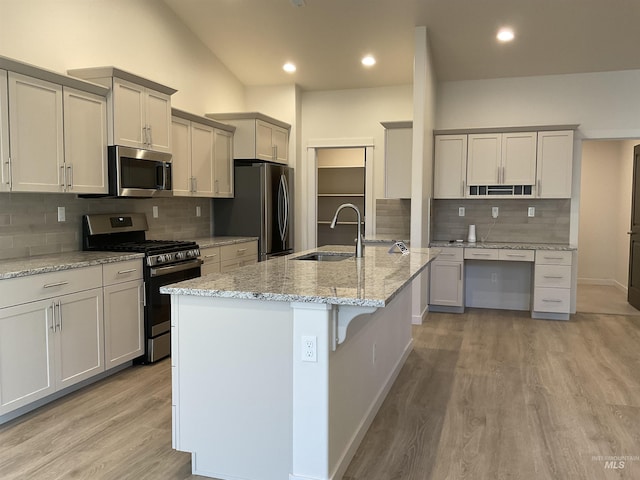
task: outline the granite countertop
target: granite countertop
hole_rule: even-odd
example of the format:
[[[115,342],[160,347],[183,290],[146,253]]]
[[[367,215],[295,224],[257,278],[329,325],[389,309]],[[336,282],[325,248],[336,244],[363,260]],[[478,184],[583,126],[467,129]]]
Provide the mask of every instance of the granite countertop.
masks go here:
[[[258,237],[224,236],[212,236],[210,237],[205,237],[195,238],[194,240],[200,248],[206,248],[215,247],[234,244],[258,240]]]
[[[364,248],[363,259],[350,258],[335,262],[322,262],[295,259],[310,252],[354,252],[354,246],[327,246],[265,261],[225,273],[216,273],[160,288],[161,293],[198,296],[277,301],[318,303],[363,306],[383,307],[393,299],[395,295],[425,268],[439,253],[439,249],[416,249],[404,256],[399,253],[388,253],[388,246],[368,246]]]
[[[144,257],[143,253],[103,252],[74,251],[73,252],[45,255],[14,259],[0,261],[0,280],[65,270],[125,261]]]
[[[369,235],[364,237],[364,244],[373,244],[377,243],[384,244],[389,244],[393,243],[397,241],[401,241],[408,245],[409,245],[409,239],[398,238],[398,236],[394,236],[386,234],[375,234]]]
[[[462,248],[499,249],[526,250],[538,250],[561,251],[570,251],[577,250],[577,247],[569,244],[555,244],[533,243],[501,242],[479,242],[475,243],[463,242],[434,241],[430,243],[430,247],[437,248],[449,247]]]

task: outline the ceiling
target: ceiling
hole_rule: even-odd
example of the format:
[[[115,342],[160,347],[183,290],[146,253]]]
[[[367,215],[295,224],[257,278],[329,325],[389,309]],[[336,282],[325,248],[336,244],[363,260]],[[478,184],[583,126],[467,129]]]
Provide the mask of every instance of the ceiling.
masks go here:
[[[304,0],[307,6],[295,7],[290,0],[163,0],[187,26],[229,69],[245,86],[274,85],[295,83],[305,90],[327,90],[412,84],[414,26],[426,26],[436,75],[440,81],[640,69],[640,0]],[[517,37],[510,44],[498,44],[494,38],[500,26],[511,26]],[[367,69],[360,64],[361,57],[369,52],[377,58],[377,65]],[[295,63],[298,70],[293,74],[284,73],[282,66],[287,60]]]

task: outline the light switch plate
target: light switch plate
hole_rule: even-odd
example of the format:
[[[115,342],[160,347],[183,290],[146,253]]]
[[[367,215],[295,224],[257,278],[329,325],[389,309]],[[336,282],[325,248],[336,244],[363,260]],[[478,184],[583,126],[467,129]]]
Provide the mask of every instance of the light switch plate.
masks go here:
[[[460,217],[464,217],[465,215],[465,207],[459,207],[458,212],[458,216]]]
[[[497,207],[492,207],[492,216],[493,218],[497,218],[499,214],[499,208]]]
[[[535,207],[531,206],[529,207],[528,208],[528,217],[535,217]]]

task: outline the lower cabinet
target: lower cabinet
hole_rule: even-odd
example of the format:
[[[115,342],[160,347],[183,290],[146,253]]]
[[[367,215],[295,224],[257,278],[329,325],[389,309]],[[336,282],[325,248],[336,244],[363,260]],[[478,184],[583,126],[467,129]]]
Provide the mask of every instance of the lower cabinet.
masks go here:
[[[105,370],[103,358],[103,308],[101,287],[89,290],[0,309],[0,415],[4,414],[93,376]]]
[[[220,247],[207,247],[205,248],[200,248],[201,258],[203,262],[201,269],[201,275],[203,276],[212,273],[220,273]]]
[[[550,251],[538,250],[535,257],[533,317],[538,318],[553,318],[560,317],[568,319],[571,308],[572,251]]]
[[[429,300],[429,309],[433,311],[443,310],[450,311],[462,311],[464,308],[464,260],[462,248],[445,248],[430,265]]]

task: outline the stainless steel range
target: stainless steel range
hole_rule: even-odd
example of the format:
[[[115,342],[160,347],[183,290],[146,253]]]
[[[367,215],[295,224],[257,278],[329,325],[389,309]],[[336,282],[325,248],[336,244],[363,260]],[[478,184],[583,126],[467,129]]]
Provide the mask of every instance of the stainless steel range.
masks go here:
[[[130,214],[107,214],[85,215],[83,219],[83,250],[135,252],[144,253],[145,306],[144,310],[146,343],[145,354],[140,360],[151,363],[170,355],[170,323],[171,317],[170,296],[160,294],[159,287],[188,279],[199,277],[201,273],[201,264],[199,247],[194,241],[146,240],[148,225],[145,214],[132,213]]]

